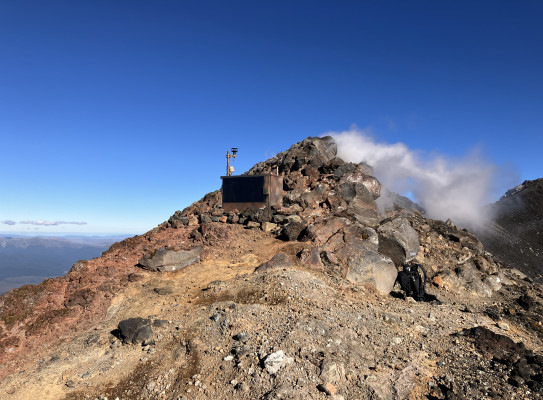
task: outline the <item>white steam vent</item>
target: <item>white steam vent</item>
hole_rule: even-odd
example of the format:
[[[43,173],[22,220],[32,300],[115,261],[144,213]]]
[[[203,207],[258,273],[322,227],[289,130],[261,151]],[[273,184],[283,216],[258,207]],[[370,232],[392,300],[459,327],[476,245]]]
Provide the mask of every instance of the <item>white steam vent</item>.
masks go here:
[[[459,225],[468,226],[484,223],[487,218],[483,207],[492,201],[492,194],[497,188],[498,176],[506,188],[510,183],[514,175],[509,170],[505,175],[496,165],[485,160],[477,149],[456,160],[442,155],[428,155],[423,152],[410,150],[404,143],[389,144],[376,142],[372,137],[370,131],[354,127],[347,131],[339,132],[327,132],[326,135],[333,136],[338,146],[338,156],[345,161],[356,162],[364,161],[374,167],[375,175],[387,189],[404,195],[408,194],[425,209],[428,217],[443,220],[451,219]],[[390,199],[380,197],[377,202],[382,209]]]

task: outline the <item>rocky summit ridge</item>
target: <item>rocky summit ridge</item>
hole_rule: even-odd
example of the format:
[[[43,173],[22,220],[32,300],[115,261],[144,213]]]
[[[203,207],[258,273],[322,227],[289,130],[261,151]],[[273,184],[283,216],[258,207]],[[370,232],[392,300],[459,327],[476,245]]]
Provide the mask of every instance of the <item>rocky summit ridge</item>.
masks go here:
[[[488,211],[491,216],[491,220],[483,226],[474,228],[476,233],[487,249],[506,263],[514,266],[534,279],[543,283],[543,179],[528,180],[506,192],[499,201],[488,206]]]
[[[475,235],[448,222],[427,219],[417,206],[398,195],[387,211],[378,213],[376,201],[384,190],[368,164],[343,162],[338,156],[333,138],[308,138],[247,171],[247,175],[282,174],[285,192],[282,206],[226,212],[221,207],[221,191],[212,192],[147,233],[115,244],[99,258],[77,262],[66,276],[15,289],[0,297],[0,398],[15,399],[43,398],[60,399],[379,399],[540,398],[543,387],[543,286],[493,256]],[[429,280],[427,290],[440,301],[418,302],[403,296],[395,282],[398,266],[408,261],[424,264]]]

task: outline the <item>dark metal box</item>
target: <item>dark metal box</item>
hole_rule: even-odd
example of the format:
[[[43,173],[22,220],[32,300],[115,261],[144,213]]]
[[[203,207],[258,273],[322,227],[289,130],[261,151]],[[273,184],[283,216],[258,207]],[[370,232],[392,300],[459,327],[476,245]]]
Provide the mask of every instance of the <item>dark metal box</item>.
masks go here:
[[[250,207],[260,208],[274,206],[282,206],[283,200],[283,180],[282,176],[274,175],[242,175],[240,176],[222,176],[222,206],[224,210],[229,211],[235,210],[242,211]]]

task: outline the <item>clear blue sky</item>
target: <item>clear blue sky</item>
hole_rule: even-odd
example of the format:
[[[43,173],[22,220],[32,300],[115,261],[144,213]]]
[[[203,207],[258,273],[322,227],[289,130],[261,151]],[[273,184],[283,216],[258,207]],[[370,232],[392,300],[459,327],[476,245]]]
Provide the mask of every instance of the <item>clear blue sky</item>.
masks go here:
[[[351,124],[371,128],[379,140],[389,143],[402,142],[415,149],[458,157],[478,145],[491,161],[518,169],[521,180],[542,177],[543,114],[543,1],[194,1],[0,0],[0,136],[2,148],[0,175],[0,220],[15,224],[0,223],[0,231],[31,231],[143,233],[221,185],[219,176],[224,174],[226,149],[240,147],[235,169],[240,173],[308,136],[348,129]],[[19,223],[35,221],[87,222],[83,225],[59,224],[53,226]]]

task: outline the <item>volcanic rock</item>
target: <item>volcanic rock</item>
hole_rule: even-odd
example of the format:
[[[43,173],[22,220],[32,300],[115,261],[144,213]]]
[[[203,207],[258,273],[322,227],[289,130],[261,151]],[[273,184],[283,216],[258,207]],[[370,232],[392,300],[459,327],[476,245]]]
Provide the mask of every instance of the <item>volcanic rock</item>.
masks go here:
[[[413,260],[416,256],[420,249],[418,235],[406,218],[396,218],[380,224],[377,231],[379,235],[379,252],[390,257],[396,266],[400,266],[407,262]]]
[[[347,254],[347,262],[348,270],[346,279],[354,283],[361,284],[368,284],[375,288],[380,294],[387,294],[391,292],[397,275],[397,271],[395,266],[391,259],[369,248],[361,248],[357,246],[348,245],[343,248],[341,253],[344,258]]]
[[[141,267],[152,271],[169,272],[182,269],[200,260],[200,255],[202,250],[202,246],[198,246],[189,251],[176,251],[161,249],[151,254],[142,257],[138,262]]]
[[[281,237],[285,240],[291,241],[296,240],[300,237],[300,234],[304,231],[305,227],[304,223],[300,222],[290,222],[284,226],[281,233]]]
[[[118,326],[119,335],[120,339],[122,339],[124,343],[141,344],[148,342],[152,338],[153,332],[151,326],[151,320],[138,317],[136,318],[132,318],[121,321]]]
[[[374,200],[373,196],[364,184],[343,182],[343,183],[339,184],[339,196],[347,202],[347,209],[344,214],[354,217],[355,220],[364,225],[370,227],[376,227],[379,223],[379,216],[377,210],[377,206]]]
[[[254,272],[261,272],[273,269],[290,268],[294,267],[294,264],[285,253],[278,253],[270,260],[260,265]]]
[[[300,254],[300,260],[305,266],[323,271],[324,267],[318,249],[315,247],[311,247],[303,250]]]

